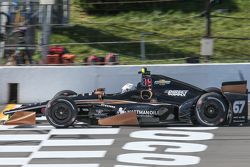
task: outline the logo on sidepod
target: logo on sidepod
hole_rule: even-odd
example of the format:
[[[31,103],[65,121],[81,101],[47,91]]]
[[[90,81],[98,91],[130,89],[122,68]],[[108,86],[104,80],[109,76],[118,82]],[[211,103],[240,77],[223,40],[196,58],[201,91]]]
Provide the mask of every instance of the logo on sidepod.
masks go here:
[[[132,109],[126,110],[126,108],[124,108],[120,107],[117,112],[118,114],[122,114],[130,112],[136,112],[137,115],[159,115],[159,112],[154,110],[134,110]]]
[[[185,97],[188,92],[188,90],[165,90],[164,94],[165,93],[169,95],[167,96],[174,96]]]
[[[103,107],[111,108],[115,109],[115,106],[103,104],[100,105]]]

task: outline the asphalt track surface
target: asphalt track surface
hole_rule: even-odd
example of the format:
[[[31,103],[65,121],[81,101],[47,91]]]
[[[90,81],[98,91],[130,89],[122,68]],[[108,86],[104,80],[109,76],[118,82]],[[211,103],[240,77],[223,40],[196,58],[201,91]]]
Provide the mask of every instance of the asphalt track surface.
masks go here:
[[[180,127],[156,127],[152,128],[128,127],[120,127],[112,128],[108,127],[98,128],[94,127],[90,128],[60,129],[55,129],[43,121],[35,127],[5,126],[0,126],[0,167],[100,167],[158,167],[163,166],[206,167],[248,167],[250,164],[250,126],[238,127],[223,127],[213,128],[191,127],[182,126]]]

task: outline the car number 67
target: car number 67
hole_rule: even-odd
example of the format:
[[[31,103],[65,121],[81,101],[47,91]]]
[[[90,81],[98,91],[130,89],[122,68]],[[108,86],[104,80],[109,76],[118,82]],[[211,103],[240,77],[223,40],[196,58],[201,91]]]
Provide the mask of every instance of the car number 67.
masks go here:
[[[242,113],[246,102],[243,100],[238,100],[240,101],[235,101],[233,104],[233,112],[236,114],[241,114]]]

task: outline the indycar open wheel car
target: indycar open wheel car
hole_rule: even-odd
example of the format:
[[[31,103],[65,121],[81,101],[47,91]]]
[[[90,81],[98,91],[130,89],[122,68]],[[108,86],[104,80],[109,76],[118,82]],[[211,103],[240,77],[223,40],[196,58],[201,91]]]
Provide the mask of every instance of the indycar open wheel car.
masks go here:
[[[107,94],[104,88],[100,88],[91,93],[77,94],[73,91],[69,90],[62,91],[56,94],[53,99],[46,102],[26,105],[15,109],[4,112],[7,116],[17,112],[28,111],[35,111],[38,116],[45,110],[46,117],[49,123],[55,127],[60,128],[65,128],[73,125],[75,121],[87,123],[93,125],[124,125],[155,126],[162,126],[171,125],[171,123],[192,123],[196,125],[205,126],[238,125],[246,124],[248,120],[248,109],[247,104],[248,100],[247,81],[241,81],[223,82],[221,88],[214,88],[202,89],[184,82],[165,76],[152,74],[145,67],[139,72],[141,75],[141,81],[135,86],[129,83],[124,86],[121,92],[111,94]]]

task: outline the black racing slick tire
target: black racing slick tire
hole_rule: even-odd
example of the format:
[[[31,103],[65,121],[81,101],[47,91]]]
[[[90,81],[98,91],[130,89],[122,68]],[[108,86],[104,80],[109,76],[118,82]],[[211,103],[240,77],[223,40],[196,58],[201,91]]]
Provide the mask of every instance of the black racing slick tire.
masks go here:
[[[77,107],[74,102],[74,101],[69,98],[70,97],[63,96],[59,96],[54,98],[50,101],[49,102],[46,107],[45,115],[49,123],[53,126],[57,128],[66,128],[73,124],[77,117],[78,112]]]
[[[71,90],[63,90],[59,92],[54,95],[54,98],[60,96],[72,96],[77,95],[77,93]]]
[[[216,93],[212,92],[213,93],[207,93],[201,96],[198,100],[196,104],[195,113],[195,118],[199,125],[204,126],[217,126],[221,125],[226,121],[228,112],[228,106],[227,102],[223,97],[221,94]]]
[[[216,93],[221,94],[222,93],[221,89],[220,89],[216,87],[209,87],[204,90],[207,91],[209,93],[213,92]]]

